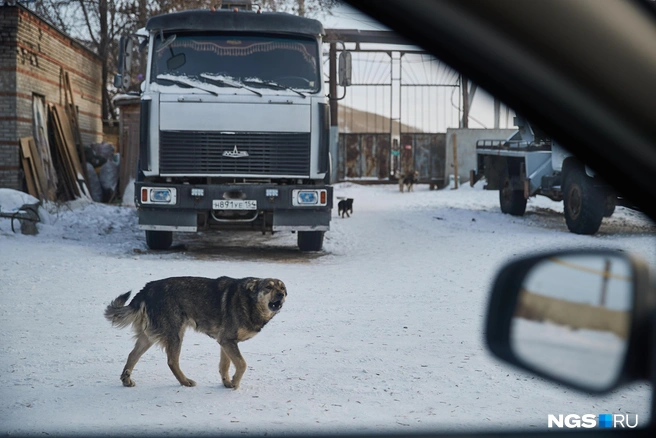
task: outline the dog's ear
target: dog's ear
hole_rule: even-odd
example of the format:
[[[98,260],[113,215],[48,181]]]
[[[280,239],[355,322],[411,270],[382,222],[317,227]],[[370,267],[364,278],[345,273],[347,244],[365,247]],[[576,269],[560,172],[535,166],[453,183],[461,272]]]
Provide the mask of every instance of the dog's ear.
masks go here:
[[[260,289],[260,285],[261,279],[252,277],[251,277],[246,280],[246,281],[244,285],[247,290],[253,293],[258,293]]]
[[[273,280],[275,281],[277,285],[285,294],[285,297],[287,294],[287,290],[286,286],[282,280],[277,279]]]

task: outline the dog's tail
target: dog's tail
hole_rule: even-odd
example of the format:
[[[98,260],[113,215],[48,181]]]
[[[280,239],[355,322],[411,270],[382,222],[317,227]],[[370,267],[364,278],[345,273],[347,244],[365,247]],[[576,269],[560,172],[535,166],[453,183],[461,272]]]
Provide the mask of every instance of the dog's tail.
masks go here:
[[[123,328],[134,323],[142,316],[142,312],[140,310],[130,306],[125,306],[125,304],[129,299],[131,292],[130,291],[114,299],[107,307],[104,314],[106,319],[111,322],[113,326]]]

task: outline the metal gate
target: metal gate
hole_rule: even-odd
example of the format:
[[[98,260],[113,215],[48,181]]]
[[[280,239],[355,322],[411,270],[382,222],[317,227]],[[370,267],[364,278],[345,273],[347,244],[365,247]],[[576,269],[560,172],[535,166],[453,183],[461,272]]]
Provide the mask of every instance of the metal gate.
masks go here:
[[[433,188],[440,188],[446,186],[445,170],[446,148],[446,134],[442,133],[427,134],[419,133],[401,133],[400,155],[401,173],[406,174],[414,170],[419,173],[418,177],[420,182],[428,184]]]
[[[405,174],[415,170],[419,173],[419,181],[434,188],[445,186],[446,128],[460,126],[460,109],[453,99],[459,99],[459,74],[438,60],[419,49],[404,45],[397,41],[391,44],[401,44],[397,50],[372,47],[361,48],[358,42],[373,42],[357,39],[366,37],[358,34],[348,36],[357,45],[345,47],[352,53],[353,64],[352,82],[344,100],[338,104],[337,117],[340,128],[336,175],[338,180],[385,181],[395,181],[399,174]]]
[[[338,176],[340,180],[351,179],[366,179],[373,180],[388,179],[390,172],[390,141],[391,137],[389,133],[372,134],[344,133],[339,135],[339,169]]]
[[[424,54],[404,53],[400,59],[400,121],[399,125],[400,135],[400,173],[417,171],[420,183],[430,184],[430,188],[443,188],[446,184],[446,129],[459,125],[460,113],[458,106],[452,101],[457,94],[459,98],[459,74],[438,60]]]

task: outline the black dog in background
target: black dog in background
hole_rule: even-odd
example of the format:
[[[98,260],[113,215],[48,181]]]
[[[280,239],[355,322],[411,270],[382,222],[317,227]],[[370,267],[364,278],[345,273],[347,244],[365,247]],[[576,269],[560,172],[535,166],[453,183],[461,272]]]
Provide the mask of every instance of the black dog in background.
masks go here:
[[[338,206],[338,215],[342,215],[341,216],[343,219],[345,213],[348,217],[350,217],[349,210],[351,214],[352,212],[353,214],[353,203],[354,199],[352,198],[347,198],[347,199],[339,201]]]

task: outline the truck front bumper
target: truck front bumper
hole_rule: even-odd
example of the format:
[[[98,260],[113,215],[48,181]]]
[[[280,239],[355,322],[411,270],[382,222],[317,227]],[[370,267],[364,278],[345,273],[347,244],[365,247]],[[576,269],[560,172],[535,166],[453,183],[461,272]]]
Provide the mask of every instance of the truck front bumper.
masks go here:
[[[139,182],[135,184],[135,203],[139,210],[139,229],[146,230],[192,232],[209,225],[218,228],[247,228],[271,231],[328,231],[333,203],[333,191],[331,186],[299,185],[280,186],[271,184],[234,184],[210,185],[169,184]]]

